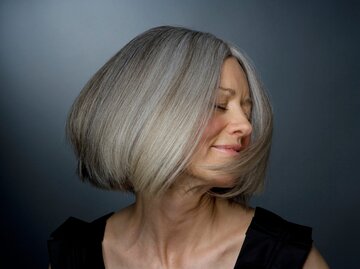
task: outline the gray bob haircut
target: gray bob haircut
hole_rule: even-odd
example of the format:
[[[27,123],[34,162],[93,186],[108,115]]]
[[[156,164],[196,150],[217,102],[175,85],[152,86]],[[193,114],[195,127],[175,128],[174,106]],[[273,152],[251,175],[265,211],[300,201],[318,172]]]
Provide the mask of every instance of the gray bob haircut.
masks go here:
[[[74,148],[78,161],[78,172],[80,177],[100,188],[127,191],[155,196],[164,193],[186,169],[205,128],[213,112],[217,89],[220,82],[221,67],[225,59],[232,56],[237,58],[247,76],[253,105],[251,115],[253,129],[250,146],[237,158],[225,165],[211,168],[222,173],[234,175],[237,183],[234,187],[225,189],[214,188],[209,192],[213,195],[223,197],[246,203],[252,194],[260,190],[263,184],[270,150],[272,130],[272,111],[266,95],[249,61],[239,49],[210,34],[180,27],[160,26],[149,30],[137,36],[127,44],[102,67],[98,70],[84,87],[71,108],[66,125],[67,135]]]

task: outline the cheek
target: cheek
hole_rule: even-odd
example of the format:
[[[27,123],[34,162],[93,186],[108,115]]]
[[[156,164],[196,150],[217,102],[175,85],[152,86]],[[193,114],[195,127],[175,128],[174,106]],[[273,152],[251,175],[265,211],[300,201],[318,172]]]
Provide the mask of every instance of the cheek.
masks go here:
[[[187,173],[195,177],[207,182],[208,184],[211,182],[212,187],[231,187],[235,184],[234,177],[227,175],[220,175],[215,172],[209,170],[200,166],[204,164],[220,164],[221,160],[212,154],[209,150],[210,146],[214,143],[225,127],[225,122],[218,117],[213,117],[210,121],[205,129],[200,142],[198,148],[193,156],[189,166],[187,169]]]
[[[213,117],[209,122],[205,129],[201,139],[201,142],[203,142],[209,139],[211,139],[218,135],[224,127],[224,124],[222,120],[218,117]]]
[[[204,162],[207,158],[207,162],[210,155],[211,158],[211,154],[209,155],[209,149],[214,142],[215,142],[216,138],[223,128],[224,124],[218,117],[213,117],[209,122],[204,131],[200,140],[200,142],[195,150],[194,155],[193,155],[190,163],[192,168],[196,167],[198,164]]]

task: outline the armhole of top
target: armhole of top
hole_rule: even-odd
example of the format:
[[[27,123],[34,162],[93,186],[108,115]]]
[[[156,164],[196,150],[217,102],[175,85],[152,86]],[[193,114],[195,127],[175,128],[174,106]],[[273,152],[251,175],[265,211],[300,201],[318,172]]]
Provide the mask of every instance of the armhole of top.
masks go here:
[[[244,243],[236,263],[235,269],[239,268],[246,269],[255,268],[259,269],[278,268],[284,268],[301,269],[309,253],[312,246],[312,228],[286,221],[276,214],[260,207],[257,207],[251,223],[247,231]]]
[[[114,213],[110,213],[89,223],[73,217],[70,217],[53,232],[50,236],[50,238],[47,243],[50,263],[52,269],[75,268],[89,268],[88,266],[96,265],[96,268],[103,268],[102,252],[102,248],[101,244],[103,239],[106,220]]]

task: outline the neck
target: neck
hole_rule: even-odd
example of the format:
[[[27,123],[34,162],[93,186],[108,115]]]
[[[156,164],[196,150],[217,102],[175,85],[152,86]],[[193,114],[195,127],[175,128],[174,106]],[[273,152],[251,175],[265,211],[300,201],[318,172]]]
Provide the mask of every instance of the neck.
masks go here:
[[[145,243],[155,251],[157,256],[161,258],[161,263],[166,264],[175,257],[183,256],[184,257],[189,256],[196,249],[202,249],[208,246],[220,224],[221,216],[224,212],[224,207],[228,206],[228,201],[209,196],[205,190],[200,191],[198,190],[186,191],[176,188],[172,188],[165,194],[161,198],[151,199],[138,195],[136,201],[131,211],[131,222],[137,231],[134,235],[134,243],[139,244]]]

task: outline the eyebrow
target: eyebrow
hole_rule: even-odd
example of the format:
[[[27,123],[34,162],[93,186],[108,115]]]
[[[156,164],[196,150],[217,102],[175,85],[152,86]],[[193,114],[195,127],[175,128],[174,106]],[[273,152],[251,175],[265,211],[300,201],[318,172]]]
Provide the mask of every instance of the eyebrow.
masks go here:
[[[231,97],[232,96],[236,95],[236,91],[234,89],[222,87],[220,85],[218,88],[229,93],[230,93]],[[251,103],[252,105],[252,101],[251,97],[246,97],[248,98],[245,98],[244,102]]]
[[[236,91],[233,89],[229,88],[225,88],[220,86],[219,89],[221,89],[221,90],[229,92],[232,96],[236,94]]]

